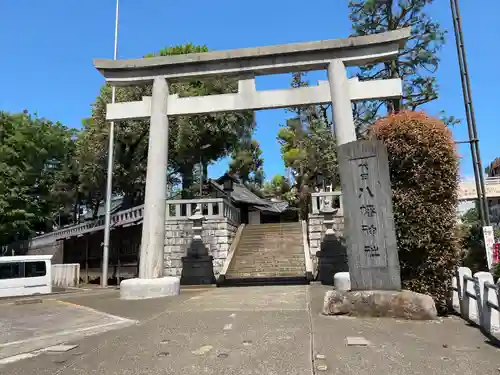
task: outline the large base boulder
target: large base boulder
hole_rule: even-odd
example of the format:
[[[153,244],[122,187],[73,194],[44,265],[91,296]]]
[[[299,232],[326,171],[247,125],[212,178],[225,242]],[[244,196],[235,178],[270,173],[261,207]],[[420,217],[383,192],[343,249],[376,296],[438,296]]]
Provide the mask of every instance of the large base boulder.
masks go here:
[[[158,298],[179,295],[180,291],[180,279],[176,277],[159,277],[161,278],[149,279],[142,279],[138,278],[123,280],[120,284],[120,299],[125,300],[134,300]]]
[[[371,317],[387,317],[400,318],[414,320],[431,320],[437,318],[437,312],[434,301],[430,296],[405,290],[401,291],[382,291],[378,290],[366,291],[342,291],[332,290],[325,294],[323,310],[323,315],[343,315]]]

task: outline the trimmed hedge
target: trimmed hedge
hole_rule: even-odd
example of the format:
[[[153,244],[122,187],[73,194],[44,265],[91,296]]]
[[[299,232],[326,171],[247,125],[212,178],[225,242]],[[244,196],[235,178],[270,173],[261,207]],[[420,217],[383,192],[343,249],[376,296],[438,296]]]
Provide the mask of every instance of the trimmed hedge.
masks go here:
[[[456,229],[457,188],[459,181],[458,169],[459,161],[451,132],[442,121],[428,116],[421,112],[403,111],[389,116],[376,122],[370,130],[370,136],[382,140],[386,145],[388,152],[393,196],[394,214],[403,288],[430,295],[434,298],[439,314],[447,314],[452,275],[459,260],[459,247]]]

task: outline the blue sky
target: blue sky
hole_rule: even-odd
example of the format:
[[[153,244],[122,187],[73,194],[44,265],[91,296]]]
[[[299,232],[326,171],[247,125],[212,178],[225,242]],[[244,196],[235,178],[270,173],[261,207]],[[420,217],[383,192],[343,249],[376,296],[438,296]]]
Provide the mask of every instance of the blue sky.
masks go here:
[[[0,41],[3,51],[0,61],[0,110],[15,112],[25,109],[71,127],[79,127],[82,119],[90,114],[90,105],[98,93],[103,80],[92,64],[92,58],[112,58],[113,50],[115,0],[44,0],[1,0],[0,5]],[[295,0],[212,1],[120,0],[119,58],[136,58],[166,46],[191,42],[195,44],[207,44],[210,49],[217,50],[337,38],[348,36],[351,30],[347,9],[347,0],[310,0],[306,2]],[[460,4],[482,157],[485,165],[498,155],[498,128],[496,111],[499,100],[500,77],[495,72],[500,58],[498,20],[500,1],[493,0],[471,1],[461,0]],[[441,53],[442,61],[437,77],[441,88],[440,98],[425,108],[431,115],[443,110],[465,121],[454,129],[456,140],[467,140],[467,134],[449,1],[437,0],[428,12],[449,31],[448,42]],[[255,138],[260,142],[264,155],[267,178],[284,171],[275,134],[288,115],[282,110],[258,112]],[[289,87],[289,76],[259,77],[256,85],[259,90]],[[472,167],[467,144],[458,147],[462,160],[462,175],[472,176]],[[211,176],[221,175],[227,167],[227,161],[222,161],[210,168]],[[309,76],[312,81],[326,77],[320,72]]]

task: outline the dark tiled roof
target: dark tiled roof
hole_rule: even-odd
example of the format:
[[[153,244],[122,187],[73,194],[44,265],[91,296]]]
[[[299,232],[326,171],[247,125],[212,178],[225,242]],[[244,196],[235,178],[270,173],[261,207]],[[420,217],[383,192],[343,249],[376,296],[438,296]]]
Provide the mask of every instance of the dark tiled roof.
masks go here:
[[[247,187],[236,178],[226,174],[218,179],[210,181],[216,188],[223,192],[223,181],[228,178],[233,179],[233,190],[231,194],[231,199],[236,202],[244,203],[255,206],[258,210],[279,213],[285,211],[288,207],[288,202],[284,201],[272,201],[268,199],[261,198],[255,194]]]

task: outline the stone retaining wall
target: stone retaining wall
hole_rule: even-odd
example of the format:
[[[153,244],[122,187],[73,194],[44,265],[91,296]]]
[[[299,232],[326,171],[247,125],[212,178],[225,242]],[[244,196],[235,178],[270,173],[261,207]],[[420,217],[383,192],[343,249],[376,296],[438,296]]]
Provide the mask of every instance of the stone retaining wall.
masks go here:
[[[63,262],[64,248],[64,241],[56,241],[52,243],[46,243],[36,247],[31,248],[27,251],[27,255],[53,255],[51,262],[53,264],[61,264],[65,262]],[[20,255],[19,253],[15,255]]]
[[[347,260],[347,253],[343,241],[344,219],[341,215],[333,218],[334,222],[333,227],[336,236],[325,236],[326,228],[323,215],[310,215],[308,224],[309,238],[309,245],[314,272],[315,279],[327,285],[333,285],[333,278],[335,273],[348,271]]]
[[[188,220],[168,220],[166,223],[166,230],[164,260],[164,272],[165,276],[176,276],[180,277],[182,272],[182,257],[186,256],[187,250],[193,236],[192,221]],[[203,229],[202,236],[203,242],[208,248],[209,255],[213,256],[213,266],[215,277],[217,278],[227,257],[230,246],[235,236],[238,226],[233,222],[225,218],[203,220]]]
[[[325,236],[326,228],[323,223],[324,219],[323,215],[315,215],[311,214],[308,221],[309,241],[309,245],[311,256],[315,257],[317,252],[321,250],[321,244]],[[341,237],[343,236],[344,224],[344,219],[341,215],[337,217],[333,217],[335,222],[333,228],[337,234]]]

